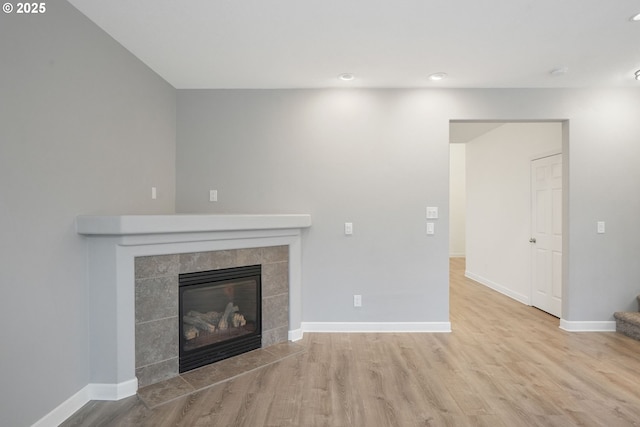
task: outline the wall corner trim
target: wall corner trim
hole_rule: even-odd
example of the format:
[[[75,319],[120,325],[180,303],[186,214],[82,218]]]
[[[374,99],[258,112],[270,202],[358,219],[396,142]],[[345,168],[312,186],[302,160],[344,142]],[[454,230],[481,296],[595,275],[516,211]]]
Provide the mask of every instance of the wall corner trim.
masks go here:
[[[116,384],[98,384],[94,383],[88,385],[89,389],[89,394],[90,400],[119,400],[136,394],[138,387],[138,380],[134,377],[133,379]]]
[[[297,329],[288,331],[288,340],[293,342],[301,340],[303,337],[303,330],[304,329],[301,328]]]

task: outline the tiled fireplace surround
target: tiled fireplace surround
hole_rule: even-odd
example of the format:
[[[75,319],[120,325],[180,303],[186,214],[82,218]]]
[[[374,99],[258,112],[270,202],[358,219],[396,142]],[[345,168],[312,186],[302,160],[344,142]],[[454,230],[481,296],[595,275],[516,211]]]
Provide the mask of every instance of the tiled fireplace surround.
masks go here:
[[[181,272],[222,268],[263,263],[263,346],[288,339],[294,341],[302,337],[301,321],[302,317],[301,298],[302,231],[311,226],[311,216],[306,214],[272,215],[175,215],[77,216],[76,231],[88,239],[87,257],[89,321],[89,374],[88,397],[94,400],[118,400],[136,393],[139,386],[151,384],[177,374],[178,337],[177,300],[177,275]]]
[[[262,265],[262,348],[287,341],[289,328],[289,289],[288,272],[289,246],[275,246],[273,247],[251,248],[227,250],[139,257],[135,258],[135,312],[136,318],[135,343],[136,375],[140,388],[178,375],[179,338],[178,327],[178,278],[179,274],[253,265]]]

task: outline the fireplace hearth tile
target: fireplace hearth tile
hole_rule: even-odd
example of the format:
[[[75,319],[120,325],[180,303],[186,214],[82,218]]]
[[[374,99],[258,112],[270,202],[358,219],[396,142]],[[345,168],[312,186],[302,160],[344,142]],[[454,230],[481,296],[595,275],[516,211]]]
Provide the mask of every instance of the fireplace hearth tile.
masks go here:
[[[145,387],[177,376],[179,371],[179,359],[177,357],[171,359],[138,368],[136,368],[136,376],[138,379],[138,383],[139,387]]]
[[[174,316],[178,311],[178,276],[172,276],[170,277],[160,277],[148,279],[137,279],[135,282],[136,323],[140,323]]]
[[[213,384],[229,379],[268,364],[275,362],[278,358],[272,354],[267,352],[263,349],[259,349],[217,362],[214,364],[181,374],[184,379],[196,389],[201,389]]]
[[[278,358],[264,349],[260,349],[242,354],[238,356],[223,360],[219,367],[224,370],[228,369],[231,372],[236,372],[236,375],[276,361]]]
[[[241,372],[233,373],[220,369],[217,365],[222,362],[217,362],[185,373],[179,374],[183,379],[197,390],[201,389],[210,385],[224,380],[239,374]]]
[[[263,332],[286,325],[288,325],[288,294],[284,294],[266,298],[263,298],[262,317],[262,322]]]
[[[288,326],[281,326],[281,327],[263,331],[262,336],[262,347],[268,347],[280,343],[286,342],[288,339]]]
[[[245,266],[261,264],[264,258],[264,248],[248,248],[244,249],[237,249],[237,260],[238,266]]]
[[[138,396],[149,409],[159,405],[196,391],[193,386],[192,386],[182,378],[178,376],[171,379],[141,388],[138,391]]]
[[[156,407],[180,397],[188,395],[269,365],[291,356],[301,353],[306,350],[303,345],[287,342],[256,350],[184,373],[177,377],[139,389],[138,395],[148,408]]]
[[[264,263],[274,263],[288,261],[289,257],[289,246],[285,245],[282,246],[278,246],[266,248],[264,255]]]
[[[289,269],[288,262],[280,262],[263,264],[263,277],[267,278],[263,286],[263,298],[284,294],[288,293],[289,286],[288,279]]]
[[[214,262],[214,256],[212,252],[199,252],[195,253],[187,253],[179,255],[179,274],[194,272],[206,271],[215,269]]]
[[[212,269],[222,269],[235,267],[240,266],[237,261],[237,250],[223,250],[219,251],[212,252]]]
[[[175,254],[169,255],[160,255],[137,257],[135,261],[135,279],[169,276],[177,276],[179,271],[179,255]]]
[[[167,360],[178,356],[179,351],[178,316],[144,323],[137,324],[135,332],[136,336],[136,368]]]

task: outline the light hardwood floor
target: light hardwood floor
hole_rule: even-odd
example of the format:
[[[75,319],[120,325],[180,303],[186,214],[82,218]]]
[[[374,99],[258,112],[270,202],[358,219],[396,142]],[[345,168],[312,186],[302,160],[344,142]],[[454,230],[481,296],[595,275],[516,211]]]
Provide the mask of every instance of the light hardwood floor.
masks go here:
[[[453,332],[449,334],[306,334],[301,342],[306,351],[221,384],[148,410],[135,396],[118,402],[90,402],[70,419],[63,426],[383,426],[640,426],[640,343],[617,333],[569,333],[559,329],[557,318],[514,301],[464,277],[464,259],[451,259],[451,319]]]

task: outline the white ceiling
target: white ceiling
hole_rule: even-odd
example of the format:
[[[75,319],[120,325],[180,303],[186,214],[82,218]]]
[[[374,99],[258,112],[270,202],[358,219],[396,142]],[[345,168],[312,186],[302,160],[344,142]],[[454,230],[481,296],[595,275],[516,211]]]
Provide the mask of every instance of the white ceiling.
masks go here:
[[[542,88],[571,87],[640,87],[633,75],[640,67],[640,23],[629,19],[640,12],[640,0],[243,0],[68,0],[76,7],[176,88],[299,88],[350,87]],[[450,77],[440,82],[428,81],[427,75],[445,71]],[[337,74],[355,73],[356,79],[350,82],[338,81]],[[548,73],[556,67],[568,67],[565,75],[553,76]]]

